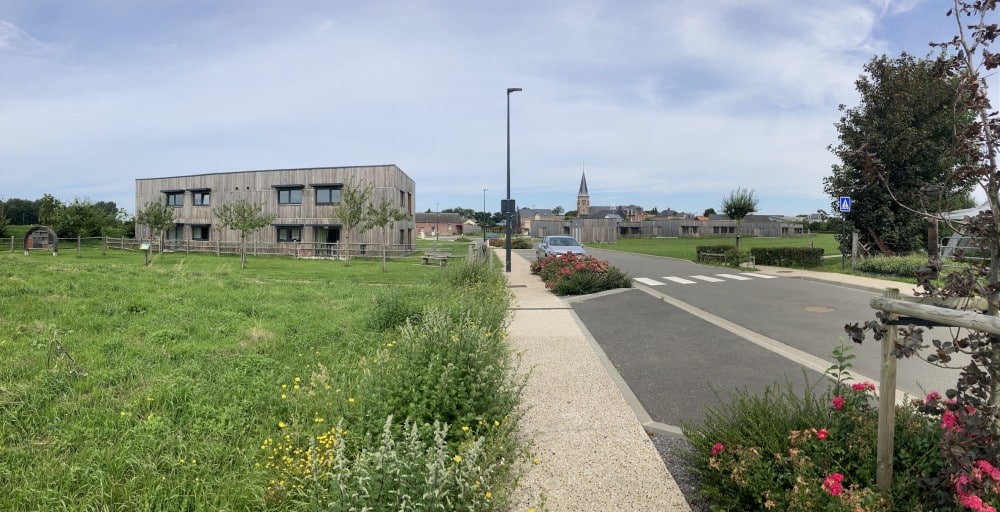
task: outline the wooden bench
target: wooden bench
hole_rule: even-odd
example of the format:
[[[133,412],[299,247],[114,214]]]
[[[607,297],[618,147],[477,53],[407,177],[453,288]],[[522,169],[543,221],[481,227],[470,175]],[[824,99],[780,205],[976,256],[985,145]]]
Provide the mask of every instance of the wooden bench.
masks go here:
[[[437,261],[441,267],[446,265],[450,255],[449,253],[427,252],[421,257],[422,261],[422,264],[428,264],[432,261]]]

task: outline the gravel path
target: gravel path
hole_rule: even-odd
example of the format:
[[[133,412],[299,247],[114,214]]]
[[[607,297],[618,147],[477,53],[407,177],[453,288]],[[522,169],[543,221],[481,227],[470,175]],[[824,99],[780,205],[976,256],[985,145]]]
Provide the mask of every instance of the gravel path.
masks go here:
[[[690,507],[692,512],[710,512],[709,505],[704,499],[697,497],[698,480],[696,475],[692,474],[681,455],[690,448],[683,436],[660,435],[650,434],[650,438],[663,460],[668,470],[678,485]]]

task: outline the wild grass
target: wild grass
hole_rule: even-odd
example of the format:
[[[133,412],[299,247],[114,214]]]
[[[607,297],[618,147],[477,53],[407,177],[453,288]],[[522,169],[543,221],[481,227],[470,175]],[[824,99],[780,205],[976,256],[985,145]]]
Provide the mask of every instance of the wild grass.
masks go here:
[[[509,474],[497,469],[497,461],[517,456],[512,434],[518,394],[516,383],[496,376],[512,367],[501,341],[509,297],[500,276],[472,282],[443,277],[461,270],[421,265],[418,258],[395,259],[383,273],[378,261],[354,260],[349,267],[335,261],[258,258],[242,271],[237,258],[179,254],[156,256],[147,268],[141,253],[84,249],[80,255],[0,253],[0,457],[0,510],[293,510],[330,505],[329,493],[316,493],[318,480],[281,473],[272,463],[266,441],[294,447],[288,457],[303,457],[332,430],[339,456],[336,463],[358,473],[384,445],[386,424],[391,424],[389,444],[406,442],[413,427],[429,451],[435,449],[435,431],[444,431],[442,457],[468,453],[469,443],[477,443],[476,470],[491,473],[492,495],[480,491],[475,511],[502,505]],[[428,406],[411,405],[416,417],[386,407],[389,399],[406,404],[407,394],[377,383],[373,375],[394,383],[423,382],[450,387]],[[461,336],[467,353],[461,368],[408,364],[411,355],[431,360],[452,336]],[[490,375],[473,394],[454,384],[478,375]],[[411,496],[434,482],[433,475],[415,474]],[[446,338],[417,346],[410,341],[436,329]],[[455,353],[439,353],[444,362]]]

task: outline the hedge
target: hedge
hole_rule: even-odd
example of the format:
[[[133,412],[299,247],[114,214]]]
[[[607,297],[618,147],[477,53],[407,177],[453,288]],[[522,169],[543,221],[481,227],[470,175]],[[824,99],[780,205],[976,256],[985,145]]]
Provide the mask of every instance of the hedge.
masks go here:
[[[820,265],[825,251],[821,248],[780,247],[774,248],[762,248],[751,248],[751,254],[754,258],[756,264],[776,266],[795,267],[815,267]]]

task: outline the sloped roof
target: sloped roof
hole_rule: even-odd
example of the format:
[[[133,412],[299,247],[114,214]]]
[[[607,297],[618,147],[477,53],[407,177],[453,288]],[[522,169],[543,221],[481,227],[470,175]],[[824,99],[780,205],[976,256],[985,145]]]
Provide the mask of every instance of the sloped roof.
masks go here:
[[[430,213],[417,213],[414,215],[416,223],[422,223],[427,224],[431,223],[450,224],[462,224],[465,220],[459,213],[442,213],[432,212]]]

